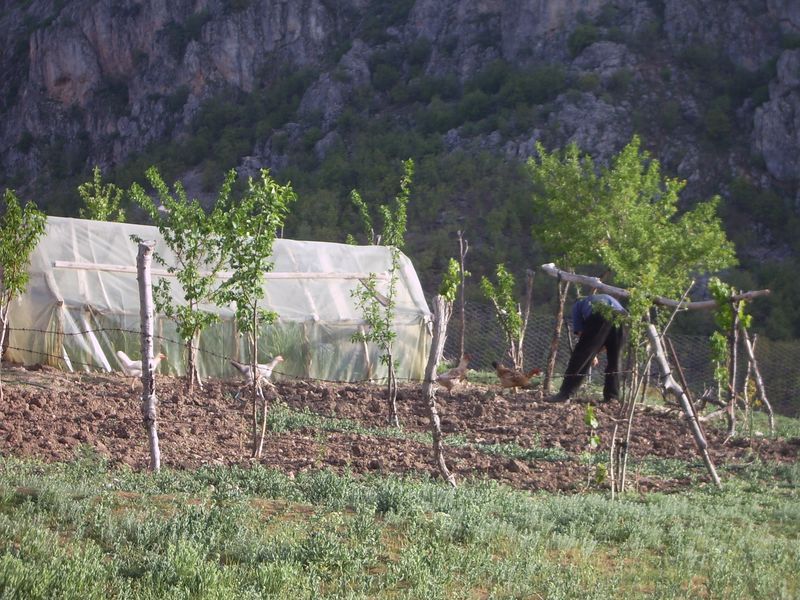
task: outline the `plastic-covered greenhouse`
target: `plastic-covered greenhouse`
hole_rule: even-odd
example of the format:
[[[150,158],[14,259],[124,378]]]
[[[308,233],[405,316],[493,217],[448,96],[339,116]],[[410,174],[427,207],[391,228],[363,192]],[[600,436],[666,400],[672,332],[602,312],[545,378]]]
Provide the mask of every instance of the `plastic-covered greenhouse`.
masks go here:
[[[157,229],[151,226],[49,217],[45,234],[32,255],[27,292],[12,303],[6,360],[27,364],[47,364],[67,370],[120,370],[115,351],[121,349],[133,358],[140,358],[140,312],[136,265],[138,246],[129,236],[156,241],[155,250],[169,262],[171,257]],[[279,367],[283,375],[335,381],[379,380],[386,377],[386,368],[378,359],[380,352],[370,344],[351,342],[352,335],[366,326],[350,292],[372,273],[377,274],[379,291],[386,291],[391,258],[389,248],[279,239],[273,244],[273,270],[266,274],[264,308],[277,312],[277,322],[264,328],[259,337],[259,363],[279,353],[286,359]],[[429,347],[431,315],[415,270],[407,257],[402,254],[396,296],[394,355],[399,379],[422,380]],[[229,377],[235,374],[228,359],[249,360],[246,337],[237,332],[230,307],[202,307],[220,315],[220,321],[202,332],[199,342],[198,365],[201,376]],[[171,321],[158,314],[155,321],[155,351],[167,354],[158,372],[184,374],[184,348]],[[168,275],[153,262],[153,279]],[[176,280],[172,286],[178,302],[181,293]]]

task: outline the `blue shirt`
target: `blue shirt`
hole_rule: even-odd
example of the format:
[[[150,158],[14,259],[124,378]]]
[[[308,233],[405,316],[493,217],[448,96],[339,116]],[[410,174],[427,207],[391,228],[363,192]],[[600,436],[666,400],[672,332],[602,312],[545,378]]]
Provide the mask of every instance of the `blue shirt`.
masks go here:
[[[607,294],[595,294],[579,299],[574,305],[572,311],[573,331],[576,335],[582,332],[585,321],[591,316],[593,310],[593,303],[600,303],[608,305],[615,311],[625,313],[625,310],[617,299]]]

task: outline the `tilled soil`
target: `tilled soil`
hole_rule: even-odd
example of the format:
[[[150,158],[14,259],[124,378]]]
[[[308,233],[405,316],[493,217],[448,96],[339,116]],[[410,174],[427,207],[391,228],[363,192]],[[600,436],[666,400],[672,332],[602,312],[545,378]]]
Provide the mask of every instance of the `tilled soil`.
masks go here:
[[[520,489],[574,492],[589,487],[595,468],[579,457],[586,452],[607,451],[615,423],[624,431],[617,404],[595,406],[601,444],[596,451],[589,446],[590,428],[585,424],[586,402],[555,403],[542,402],[540,391],[500,392],[499,386],[468,384],[436,397],[445,437],[457,436],[459,444],[446,446],[446,461],[458,480],[489,478]],[[114,374],[68,374],[50,368],[26,369],[7,364],[3,369],[4,400],[0,404],[0,450],[2,454],[52,461],[70,461],[81,446],[90,446],[114,463],[141,470],[148,466],[149,452],[141,415],[140,384]],[[376,436],[305,428],[267,435],[261,463],[291,474],[317,469],[356,473],[416,473],[438,476],[430,445],[410,439],[412,433],[430,432],[429,409],[422,396],[422,385],[402,385],[397,402],[404,436]],[[157,377],[158,425],[162,465],[190,470],[208,464],[250,464],[251,407],[245,395],[237,399],[241,381],[209,380],[202,390],[189,394],[182,379]],[[640,491],[679,489],[706,477],[693,438],[681,413],[645,408],[637,409],[629,445],[632,467],[629,471],[629,484]],[[357,422],[365,428],[386,428],[388,412],[384,386],[283,381],[267,394],[271,401],[278,395],[292,409]],[[800,439],[776,440],[761,437],[724,443],[726,435],[717,428],[705,427],[711,456],[716,466],[746,465],[756,459],[795,463],[800,453]],[[674,458],[692,463],[685,475],[652,477],[639,473],[635,461],[649,457]],[[502,443],[535,450],[540,458],[513,459],[490,452]]]

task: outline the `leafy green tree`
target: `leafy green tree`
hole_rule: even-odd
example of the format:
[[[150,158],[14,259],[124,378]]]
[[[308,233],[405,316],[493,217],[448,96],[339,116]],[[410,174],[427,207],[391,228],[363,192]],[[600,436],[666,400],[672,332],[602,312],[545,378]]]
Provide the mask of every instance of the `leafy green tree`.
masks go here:
[[[530,158],[527,165],[535,186],[533,205],[539,219],[533,231],[543,248],[568,268],[584,265],[595,265],[605,271],[616,284],[628,288],[631,294],[628,310],[633,331],[632,340],[637,341],[643,317],[649,312],[653,296],[680,298],[697,273],[713,272],[733,266],[736,262],[733,245],[727,238],[717,214],[718,197],[696,204],[694,208],[678,214],[678,200],[686,182],[662,176],[659,162],[642,150],[639,138],[634,136],[630,143],[615,157],[609,167],[597,170],[591,157],[583,155],[574,143],[560,153],[548,153],[541,144],[537,145],[538,158]]]
[[[640,139],[636,136],[613,160],[611,166],[597,173],[590,156],[581,154],[576,145],[570,145],[561,155],[548,153],[541,145],[536,146],[540,157],[529,159],[528,166],[537,191],[534,196],[534,209],[540,218],[533,232],[546,251],[570,267],[595,264],[610,273],[616,283],[636,291],[635,297],[645,298],[637,312],[641,317],[653,296],[680,297],[696,273],[717,271],[736,264],[733,245],[727,238],[716,213],[719,196],[698,204],[692,209],[678,215],[678,199],[686,182],[662,176],[659,162],[640,149]]]
[[[277,317],[276,312],[260,309],[259,304],[264,297],[265,274],[273,269],[273,264],[270,259],[276,234],[283,226],[291,204],[297,200],[290,183],[281,186],[270,175],[268,169],[262,169],[258,180],[249,177],[246,190],[240,202],[234,205],[226,205],[222,238],[224,255],[228,257],[232,275],[222,284],[220,299],[233,304],[235,318],[239,331],[248,335],[250,344],[250,364],[252,373],[257,373],[258,343],[259,326],[273,323]],[[254,457],[260,457],[262,449],[266,426],[267,406],[263,397],[260,429],[257,420],[257,403],[259,380],[252,378]]]
[[[153,287],[156,310],[176,322],[178,334],[186,347],[186,372],[189,390],[192,390],[195,381],[203,388],[197,368],[197,340],[202,330],[218,320],[217,315],[202,308],[203,305],[216,302],[220,286],[219,274],[227,259],[220,233],[224,217],[223,207],[227,206],[236,175],[233,169],[227,173],[212,211],[208,214],[197,199],[189,201],[181,182],[175,182],[172,193],[154,166],[145,173],[161,204],[160,208],[139,184],[133,184],[130,191],[131,198],[142,207],[159,230],[174,259],[174,264],[168,264],[161,252],[154,252],[154,260],[167,269],[170,278],[161,278]],[[171,280],[174,276],[183,292],[183,303],[175,303]],[[138,237],[133,236],[136,241],[141,241]]]
[[[28,267],[31,254],[44,232],[46,221],[45,215],[37,209],[33,202],[27,202],[23,209],[13,190],[6,189],[4,196],[5,211],[0,219],[0,348],[3,348],[12,300],[25,291],[29,278]],[[0,385],[0,400],[3,399],[2,383]]]
[[[79,214],[81,218],[94,220],[124,222],[125,218],[125,211],[120,207],[125,191],[112,183],[103,184],[100,168],[96,165],[93,170],[93,176],[92,180],[79,185],[77,190],[84,203],[85,207],[80,209]]]
[[[366,330],[354,333],[351,339],[354,343],[373,343],[381,350],[380,361],[388,368],[388,398],[390,411],[389,420],[392,425],[399,427],[396,403],[397,392],[396,367],[393,356],[392,347],[397,334],[392,328],[395,314],[396,294],[399,275],[401,251],[404,245],[407,219],[407,210],[414,171],[414,162],[410,159],[404,161],[404,172],[400,184],[400,191],[395,198],[394,206],[380,205],[378,210],[382,220],[382,233],[376,235],[368,207],[356,190],[351,191],[351,197],[361,216],[370,244],[389,246],[391,259],[388,275],[388,284],[384,293],[379,290],[378,277],[373,272],[351,293],[367,324]]]

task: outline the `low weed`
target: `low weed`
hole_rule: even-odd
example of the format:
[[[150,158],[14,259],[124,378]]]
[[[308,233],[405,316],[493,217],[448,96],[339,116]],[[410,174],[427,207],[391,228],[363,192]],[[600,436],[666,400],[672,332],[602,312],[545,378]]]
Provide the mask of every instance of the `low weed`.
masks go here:
[[[76,465],[50,464],[0,457],[0,586],[4,598],[255,598],[266,597],[365,598],[464,598],[471,597],[624,598],[796,598],[800,592],[800,545],[800,498],[797,465],[754,465],[750,471],[727,473],[723,490],[704,484],[679,494],[623,494],[613,501],[604,493],[564,495],[515,491],[491,480],[477,481],[453,489],[427,478],[337,475],[326,471],[289,476],[260,466],[161,472],[155,475],[83,465],[83,480],[76,480]],[[635,465],[642,472],[670,471],[670,462]]]

